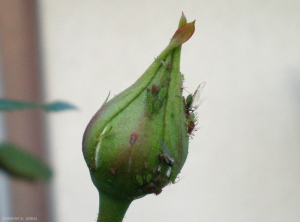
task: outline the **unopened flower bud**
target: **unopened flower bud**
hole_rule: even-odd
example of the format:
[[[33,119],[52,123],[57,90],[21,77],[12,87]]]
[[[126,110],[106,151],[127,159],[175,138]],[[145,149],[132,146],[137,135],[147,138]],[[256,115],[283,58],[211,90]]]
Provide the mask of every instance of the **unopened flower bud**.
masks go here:
[[[92,118],[85,131],[83,141],[83,154],[91,175],[93,182],[101,195],[129,203],[133,200],[152,193],[158,195],[166,185],[174,181],[182,168],[188,153],[188,124],[190,117],[187,118],[186,103],[182,95],[182,86],[183,76],[180,72],[180,59],[181,45],[191,37],[194,31],[194,22],[186,23],[186,19],[183,14],[180,20],[180,26],[173,36],[168,46],[161,53],[139,79],[133,85],[103,104],[97,113]]]

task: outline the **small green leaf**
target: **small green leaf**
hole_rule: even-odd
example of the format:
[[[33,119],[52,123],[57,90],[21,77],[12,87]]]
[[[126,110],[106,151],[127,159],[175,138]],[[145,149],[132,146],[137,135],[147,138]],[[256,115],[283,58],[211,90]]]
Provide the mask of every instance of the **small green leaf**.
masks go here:
[[[51,178],[52,173],[50,168],[36,157],[28,153],[22,149],[12,144],[8,143],[0,143],[0,168],[5,171],[12,176],[29,180],[39,179],[48,180]]]
[[[42,104],[30,102],[21,101],[4,99],[0,99],[0,111],[11,111],[15,110],[32,109],[39,109],[37,108],[43,109],[48,112],[54,112],[72,109],[76,109],[76,107],[66,102],[58,101],[46,104]]]

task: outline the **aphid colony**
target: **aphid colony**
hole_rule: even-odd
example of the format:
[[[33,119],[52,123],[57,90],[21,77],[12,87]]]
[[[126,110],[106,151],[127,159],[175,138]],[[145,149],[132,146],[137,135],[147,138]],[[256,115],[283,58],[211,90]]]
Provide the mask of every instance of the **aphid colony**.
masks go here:
[[[141,175],[137,174],[135,180],[136,178],[136,182],[142,187],[138,190],[140,193],[153,193],[157,195],[161,193],[162,189],[160,189],[169,183],[170,183],[170,178],[172,171],[172,167],[175,163],[175,159],[170,156],[170,151],[165,143],[162,141],[161,145],[162,147],[162,153],[158,154],[159,163],[158,167],[153,169],[152,174],[149,174],[143,177]],[[166,170],[163,174],[162,171],[163,166],[167,166]]]
[[[204,100],[200,100],[200,94],[203,89],[205,85],[205,82],[202,82],[197,88],[193,94],[194,95],[190,94],[185,98],[183,96],[183,101],[185,109],[186,121],[187,127],[187,131],[189,135],[193,135],[193,132],[197,123],[197,117],[195,112],[196,110],[202,102]]]
[[[166,97],[167,93],[167,82],[166,80],[162,86],[155,85],[154,83],[151,87],[151,89],[147,89],[147,110],[149,115],[154,113],[158,112],[161,106],[163,101]]]
[[[162,105],[167,95],[168,88],[167,88],[169,83],[170,75],[168,74],[162,82],[164,82],[160,85],[154,84],[151,85],[151,88],[147,88],[147,92],[146,96],[147,100],[147,111],[149,115],[154,114],[152,113],[157,113]],[[160,62],[166,67],[167,73],[169,73],[171,72],[172,68],[172,63],[168,63],[167,66],[166,63],[163,61]]]

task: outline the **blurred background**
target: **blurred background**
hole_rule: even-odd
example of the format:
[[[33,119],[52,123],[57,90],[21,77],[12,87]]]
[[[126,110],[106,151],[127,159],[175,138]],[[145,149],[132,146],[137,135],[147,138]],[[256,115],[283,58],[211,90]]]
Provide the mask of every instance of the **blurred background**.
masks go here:
[[[0,0],[0,29],[1,95],[5,97],[49,101],[61,99],[71,102],[78,107],[80,111],[46,115],[40,122],[37,132],[43,132],[39,137],[35,132],[30,138],[24,132],[30,131],[27,127],[17,134],[25,135],[22,141],[29,140],[27,147],[37,147],[31,151],[52,165],[54,176],[49,185],[42,182],[31,183],[9,179],[1,173],[0,194],[0,218],[8,216],[37,217],[38,221],[64,222],[83,221],[95,221],[98,213],[98,193],[91,181],[81,150],[82,135],[88,122],[107,97],[109,90],[114,96],[129,86],[143,73],[153,60],[164,48],[175,31],[182,11],[190,22],[196,18],[196,30],[193,37],[183,45],[181,70],[185,77],[184,87],[192,93],[201,82],[207,82],[202,94],[206,99],[198,110],[198,129],[190,143],[188,159],[180,175],[180,181],[174,185],[167,186],[159,196],[149,195],[132,203],[123,221],[133,222],[216,221],[264,221],[299,221],[300,215],[300,48],[300,3],[296,0],[239,1],[235,0],[210,1],[206,0],[166,1],[102,1],[98,0],[74,1],[43,0],[37,1]],[[28,69],[21,66],[18,70],[8,71],[9,65],[15,67],[7,58],[23,47],[23,57],[17,64],[28,61],[34,61]],[[19,129],[0,117],[0,123],[6,123],[6,128],[1,124],[1,138],[20,139],[15,133]],[[6,47],[12,38],[5,38],[7,32],[5,27],[12,31],[11,35],[28,40],[26,45],[11,43],[11,47]],[[26,96],[25,90],[32,92]]]

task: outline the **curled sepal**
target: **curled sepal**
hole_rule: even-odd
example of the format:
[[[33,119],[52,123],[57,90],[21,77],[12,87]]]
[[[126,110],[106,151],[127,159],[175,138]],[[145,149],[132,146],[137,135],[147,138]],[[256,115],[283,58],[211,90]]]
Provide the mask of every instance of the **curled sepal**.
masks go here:
[[[195,21],[192,22],[183,24],[181,27],[179,27],[173,36],[171,40],[170,45],[174,45],[176,47],[180,46],[182,44],[188,40],[193,34],[195,30]]]

